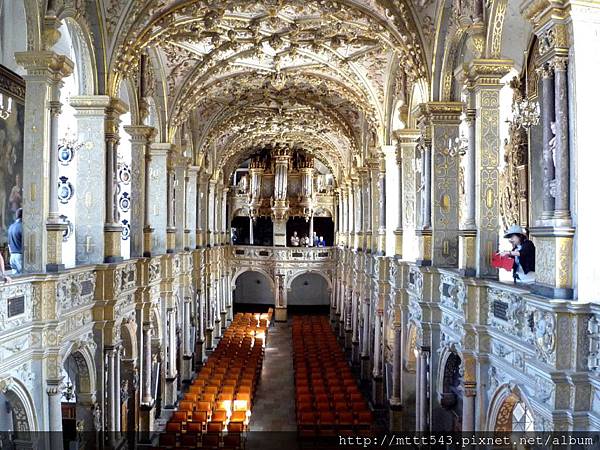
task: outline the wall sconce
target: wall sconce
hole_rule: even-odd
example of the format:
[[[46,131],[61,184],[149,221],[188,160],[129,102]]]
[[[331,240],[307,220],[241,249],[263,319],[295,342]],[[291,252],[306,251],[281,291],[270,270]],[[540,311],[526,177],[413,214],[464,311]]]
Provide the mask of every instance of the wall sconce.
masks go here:
[[[12,110],[12,99],[9,95],[5,97],[1,92],[0,94],[0,119],[5,120],[7,120],[11,114]]]

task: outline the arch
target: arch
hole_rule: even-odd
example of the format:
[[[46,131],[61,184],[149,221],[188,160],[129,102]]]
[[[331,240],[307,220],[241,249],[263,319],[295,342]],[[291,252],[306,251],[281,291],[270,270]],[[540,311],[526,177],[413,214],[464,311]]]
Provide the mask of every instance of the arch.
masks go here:
[[[93,45],[90,39],[92,35],[85,24],[73,17],[64,17],[64,25],[69,35],[71,45],[73,49],[72,52],[74,56],[74,64],[76,68],[79,95],[93,95],[97,90],[97,68],[93,50]]]
[[[136,333],[137,325],[134,320],[122,320],[120,324],[120,335],[122,346],[123,344],[126,359],[136,360],[138,355],[137,354],[138,349],[137,342],[137,338]]]
[[[270,273],[263,269],[258,267],[244,267],[236,270],[236,271],[232,277],[231,282],[231,286],[235,286],[237,280],[243,273],[250,272],[256,272],[260,273],[265,276],[270,283],[274,291],[275,287],[275,283],[273,277]]]
[[[463,363],[462,356],[453,348],[445,347],[441,353],[438,374],[438,384],[437,389],[440,405],[446,413],[444,416],[445,420],[451,418],[453,422],[444,424],[443,429],[451,429],[454,431],[462,431],[462,386],[463,382],[462,371]],[[449,417],[447,413],[452,414]]]
[[[73,358],[77,366],[79,386],[76,386],[77,390],[77,394],[88,394],[91,396],[95,396],[97,389],[96,381],[95,356],[95,343],[84,343],[76,341],[69,341],[66,346],[62,348],[60,353],[63,366],[70,356]]]
[[[515,407],[520,402],[524,404],[529,411],[532,411],[530,403],[520,387],[516,383],[509,382],[499,386],[491,398],[487,416],[487,431],[512,431],[512,414]]]
[[[235,303],[275,304],[275,284],[272,276],[262,269],[258,268],[245,268],[237,272],[232,279],[232,286],[235,286],[233,295]],[[261,280],[266,280],[269,286],[266,288],[260,287]],[[256,277],[254,285],[250,279],[253,276]],[[243,294],[245,298],[240,298]]]
[[[288,282],[288,286],[287,305],[330,305],[332,289],[332,283],[328,276],[320,271],[306,270],[292,276]],[[323,280],[326,282],[326,290],[324,289]]]
[[[319,270],[307,269],[295,273],[289,277],[288,277],[286,289],[291,289],[293,281],[302,275],[309,274],[314,274],[319,275],[325,279],[327,283],[329,290],[333,291],[333,284],[331,279],[329,275],[325,272]]]
[[[26,432],[38,430],[36,411],[31,395],[23,383],[19,380],[13,377],[9,377],[0,381],[0,390],[5,396],[16,414],[18,414],[16,427],[14,427],[16,431]]]

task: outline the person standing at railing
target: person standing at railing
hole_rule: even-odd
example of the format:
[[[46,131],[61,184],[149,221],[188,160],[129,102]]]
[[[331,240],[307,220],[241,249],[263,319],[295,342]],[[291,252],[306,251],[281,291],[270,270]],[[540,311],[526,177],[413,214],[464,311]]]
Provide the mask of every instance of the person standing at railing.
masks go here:
[[[509,256],[514,257],[513,272],[513,277],[516,283],[530,284],[535,282],[535,247],[532,241],[530,241],[524,233],[521,227],[517,225],[513,225],[505,233],[504,238],[507,238],[514,247],[511,251],[502,252],[500,256]]]
[[[9,283],[12,281],[10,277],[6,275],[5,268],[5,262],[3,257],[1,253],[0,254],[0,275],[5,283]]]
[[[293,234],[290,239],[291,245],[291,246],[298,247],[300,244],[300,239],[297,233],[297,231],[294,231]]]
[[[10,253],[10,265],[13,270],[13,274],[18,274],[22,273],[23,265],[22,240],[22,210],[20,207],[16,212],[16,219],[10,226],[8,230],[8,241]]]

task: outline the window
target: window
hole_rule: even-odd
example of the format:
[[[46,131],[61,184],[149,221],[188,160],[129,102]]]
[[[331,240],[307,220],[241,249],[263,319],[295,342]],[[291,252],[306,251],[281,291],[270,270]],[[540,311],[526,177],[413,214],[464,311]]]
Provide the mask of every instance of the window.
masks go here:
[[[531,412],[524,402],[520,401],[515,404],[513,409],[512,418],[512,432],[529,432],[534,431],[534,424],[533,417]]]

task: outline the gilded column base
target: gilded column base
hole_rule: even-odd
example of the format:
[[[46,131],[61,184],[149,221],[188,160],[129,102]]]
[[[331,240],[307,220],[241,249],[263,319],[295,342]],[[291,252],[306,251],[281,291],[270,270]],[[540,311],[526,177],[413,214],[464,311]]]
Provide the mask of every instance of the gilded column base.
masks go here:
[[[400,259],[402,259],[403,253],[403,230],[399,228],[394,231],[395,239],[395,256]]]
[[[191,230],[187,229],[185,229],[184,232],[184,249],[185,251],[189,251],[190,250],[191,234]]]
[[[213,349],[213,330],[212,328],[209,328],[205,329],[205,350],[208,351],[212,351]]]
[[[121,225],[113,224],[106,224],[104,227],[104,263],[114,263],[123,261],[123,257],[121,255],[121,233],[122,229]]]
[[[384,405],[384,388],[383,379],[381,375],[373,375],[372,382],[372,399],[373,403],[376,407]]]
[[[164,409],[175,409],[178,398],[177,393],[177,376],[173,377],[167,377],[165,380],[164,406]]]
[[[155,408],[154,404],[150,405],[146,405],[142,404],[140,407],[139,424],[139,432],[140,442],[150,443],[152,435],[155,429],[154,427],[155,423]]]
[[[360,367],[360,355],[359,342],[357,339],[356,341],[352,341],[352,346],[351,361],[353,366]]]
[[[144,227],[143,234],[144,235],[143,254],[144,257],[151,257],[153,252],[153,235],[154,229],[150,227]]]
[[[400,431],[404,430],[403,423],[404,422],[403,417],[404,413],[402,405],[399,399],[391,398],[389,404],[389,419],[390,431]]]
[[[367,252],[370,253],[372,248],[372,234],[370,231],[366,231],[368,232],[365,232],[365,246],[364,246]]]
[[[346,329],[344,335],[344,350],[347,351],[351,351],[352,347],[352,330],[350,329]]]
[[[176,230],[173,228],[168,228],[166,232],[166,245],[167,249],[166,252],[169,253],[174,253],[176,245]]]
[[[183,357],[182,366],[182,375],[181,373],[183,383],[191,383],[193,376],[193,361],[191,356],[185,356]]]
[[[573,299],[573,293],[573,246],[574,228],[568,227],[532,227],[530,231],[531,237],[536,247],[536,282],[532,287],[532,292],[545,297],[559,299]]]
[[[202,248],[205,244],[204,233],[201,231],[203,230],[196,230],[196,248]]]
[[[213,336],[214,339],[219,339],[221,336],[221,323],[220,318],[214,321]],[[216,317],[220,317],[220,313],[219,315]]]
[[[362,231],[357,234],[357,248],[362,251],[365,247],[365,237],[363,232]]]
[[[65,223],[60,222],[58,223],[47,223],[46,227],[48,240],[47,243],[47,257],[46,272],[55,272],[64,270],[65,266],[62,262],[62,252],[63,234],[67,227]]]
[[[475,276],[476,272],[476,266],[477,262],[476,257],[476,246],[477,230],[459,230],[459,273],[463,276]]]
[[[361,362],[360,377],[361,381],[365,382],[368,381],[371,375],[372,371],[369,355],[361,355]]]
[[[432,262],[432,229],[422,229],[415,232],[417,239],[417,256],[415,264],[418,266],[430,266]]]
[[[380,229],[378,233],[377,246],[377,253],[382,254],[384,254],[386,250],[386,234],[385,229]]]
[[[287,320],[287,308],[285,307],[275,307],[274,316],[276,322],[286,322]]]

